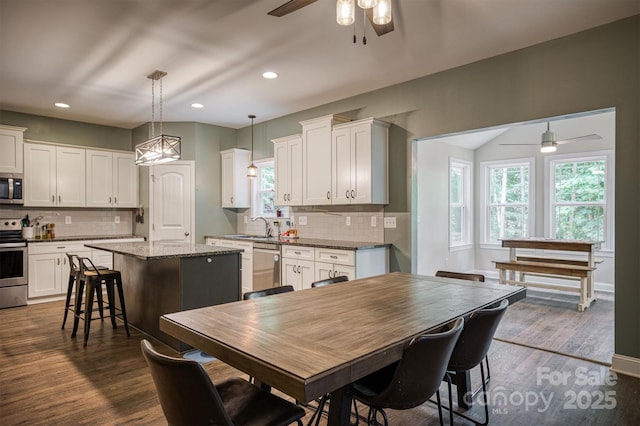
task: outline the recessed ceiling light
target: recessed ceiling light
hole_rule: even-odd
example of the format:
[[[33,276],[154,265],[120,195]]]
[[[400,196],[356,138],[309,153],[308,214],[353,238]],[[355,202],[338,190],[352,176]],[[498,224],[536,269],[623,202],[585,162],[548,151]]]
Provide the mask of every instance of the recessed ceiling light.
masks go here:
[[[68,104],[60,102],[56,102],[54,105],[57,107],[62,108],[69,108],[70,106]]]
[[[271,71],[267,71],[263,73],[262,76],[267,79],[274,79],[278,77],[278,74],[275,72]]]
[[[194,108],[201,109],[199,108],[204,108],[204,105],[199,103],[194,103],[190,105]]]

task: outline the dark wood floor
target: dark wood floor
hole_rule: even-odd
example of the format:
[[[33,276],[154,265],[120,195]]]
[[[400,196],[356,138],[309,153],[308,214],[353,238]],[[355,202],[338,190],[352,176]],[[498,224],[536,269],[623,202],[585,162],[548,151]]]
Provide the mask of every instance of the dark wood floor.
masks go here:
[[[131,337],[127,338],[123,329],[112,330],[108,322],[93,322],[88,348],[82,347],[82,339],[70,339],[71,329],[60,330],[63,307],[62,301],[0,310],[0,425],[79,424],[103,425],[128,424],[166,424],[148,370],[140,352],[139,341],[145,336],[133,328]],[[490,385],[491,425],[640,425],[640,379],[621,376],[608,385],[595,376],[609,374],[606,367],[569,357],[507,343],[495,341],[490,351],[492,378]],[[391,425],[438,425],[437,413],[433,406],[427,403],[413,410],[389,412]],[[241,374],[218,360],[204,365],[214,381]],[[560,374],[568,375],[563,384],[557,384],[548,379]],[[163,353],[175,355],[170,348],[155,344]],[[593,383],[584,385],[580,383],[584,377],[590,377]],[[476,416],[481,408],[476,405],[471,412]],[[456,424],[469,424],[457,418]],[[544,371],[550,375],[540,375]]]

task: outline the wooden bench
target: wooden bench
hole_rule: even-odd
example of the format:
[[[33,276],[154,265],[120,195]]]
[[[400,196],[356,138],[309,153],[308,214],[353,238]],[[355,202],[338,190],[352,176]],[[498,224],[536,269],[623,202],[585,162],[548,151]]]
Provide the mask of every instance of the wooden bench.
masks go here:
[[[586,265],[587,261],[518,256],[516,260],[502,261],[493,261],[499,271],[500,283],[544,288],[567,291],[579,292],[580,296],[580,301],[578,305],[578,310],[583,311],[590,306],[591,302],[595,299],[592,283],[591,275],[595,268]],[[525,274],[545,276],[557,278],[561,278],[576,279],[580,281],[580,288],[566,286],[525,281]],[[520,279],[516,281],[512,275],[508,280],[507,275],[507,271],[520,273]]]

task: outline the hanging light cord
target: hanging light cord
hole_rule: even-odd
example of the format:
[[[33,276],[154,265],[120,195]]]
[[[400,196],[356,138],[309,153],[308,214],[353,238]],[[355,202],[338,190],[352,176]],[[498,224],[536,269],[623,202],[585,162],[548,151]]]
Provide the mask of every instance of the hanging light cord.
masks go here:
[[[154,124],[155,116],[155,82],[152,78],[152,98],[151,119],[151,138],[155,137],[155,128]]]
[[[163,133],[163,93],[162,86],[163,88],[162,82],[162,78],[160,78],[159,81],[160,89],[159,102],[160,110],[159,114],[160,126],[160,135],[164,134]]]

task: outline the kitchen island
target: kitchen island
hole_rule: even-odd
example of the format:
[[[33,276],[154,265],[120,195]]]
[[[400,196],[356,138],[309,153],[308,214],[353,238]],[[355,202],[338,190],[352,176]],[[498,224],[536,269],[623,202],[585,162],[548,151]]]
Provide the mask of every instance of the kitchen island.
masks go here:
[[[241,298],[241,249],[220,248],[199,244],[187,244],[179,242],[130,242],[104,244],[96,243],[86,244],[87,247],[112,252],[114,260],[114,269],[120,271],[122,275],[126,307],[129,324],[158,339],[179,351],[187,351],[190,347],[159,329],[159,319],[163,314],[237,301]]]

